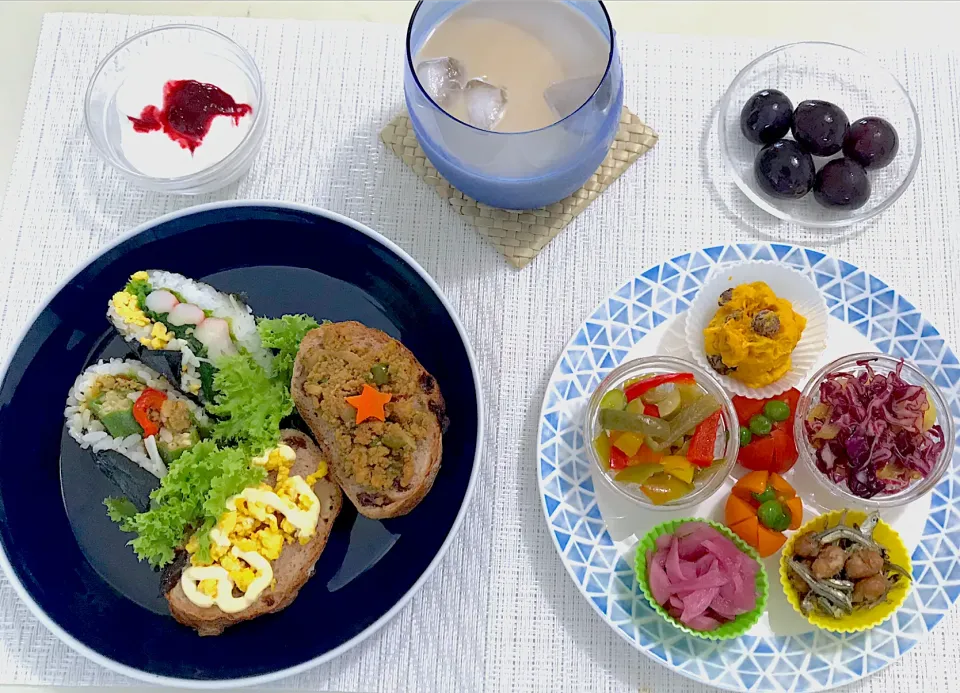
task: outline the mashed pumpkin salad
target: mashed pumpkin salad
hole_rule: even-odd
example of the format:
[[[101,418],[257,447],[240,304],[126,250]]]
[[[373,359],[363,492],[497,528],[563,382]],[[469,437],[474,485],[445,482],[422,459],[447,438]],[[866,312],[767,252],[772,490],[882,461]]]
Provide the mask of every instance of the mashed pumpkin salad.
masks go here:
[[[806,318],[795,311],[790,301],[777,296],[766,283],[758,281],[739,285],[722,292],[718,298],[718,309],[704,331],[704,347],[709,365],[720,375],[727,375],[752,388],[764,387],[780,379],[792,366],[791,355],[799,342],[807,323]]]

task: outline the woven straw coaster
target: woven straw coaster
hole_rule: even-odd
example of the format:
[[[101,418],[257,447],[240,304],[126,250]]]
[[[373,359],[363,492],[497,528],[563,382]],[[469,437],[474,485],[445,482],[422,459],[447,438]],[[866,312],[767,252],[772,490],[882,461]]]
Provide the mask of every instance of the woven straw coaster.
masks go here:
[[[463,216],[518,269],[524,267],[580,213],[633,163],[656,144],[659,135],[626,108],[622,110],[619,129],[607,155],[600,167],[582,187],[564,200],[545,207],[522,211],[497,209],[476,201],[452,187],[431,164],[418,143],[406,110],[400,112],[380,133],[382,139],[418,176],[429,184]]]

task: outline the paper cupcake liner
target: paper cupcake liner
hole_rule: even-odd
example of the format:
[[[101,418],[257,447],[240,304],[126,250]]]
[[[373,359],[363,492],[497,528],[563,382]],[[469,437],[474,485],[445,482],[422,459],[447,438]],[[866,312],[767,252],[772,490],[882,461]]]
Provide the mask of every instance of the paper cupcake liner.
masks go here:
[[[814,626],[834,633],[853,633],[867,630],[879,625],[890,617],[904,604],[912,583],[902,580],[888,593],[888,600],[871,608],[840,619],[836,619],[817,613],[804,615],[800,607],[800,597],[790,581],[787,559],[793,552],[793,547],[798,537],[812,531],[816,532],[838,524],[842,511],[832,511],[809,521],[798,529],[783,547],[780,563],[780,583],[792,608]],[[886,549],[890,560],[904,568],[912,575],[912,566],[909,553],[897,532],[881,519],[874,530],[874,539]],[[864,511],[847,510],[847,521],[860,523],[868,516]]]
[[[795,270],[770,261],[750,261],[717,267],[709,276],[690,306],[686,321],[686,336],[689,350],[698,364],[712,373],[730,393],[756,399],[764,399],[774,397],[793,387],[798,387],[810,373],[825,349],[827,337],[827,308],[824,298],[814,283]],[[761,388],[752,388],[731,377],[718,374],[709,366],[704,348],[703,332],[717,311],[717,299],[724,290],[742,284],[758,281],[766,282],[777,296],[790,301],[795,311],[806,318],[807,324],[792,355],[792,368],[775,382]]]
[[[766,607],[769,590],[767,574],[756,551],[725,526],[713,521],[699,518],[683,518],[669,521],[656,526],[645,535],[638,545],[635,560],[635,571],[639,586],[649,604],[659,615],[676,628],[694,637],[717,641],[734,639],[743,635],[758,622]],[[646,556],[648,550],[656,551],[655,543],[658,537],[664,534],[672,534],[677,527],[688,522],[696,522],[709,525],[734,542],[738,549],[745,553],[758,563],[759,569],[756,577],[757,601],[754,609],[741,615],[712,631],[699,631],[689,628],[673,617],[657,602],[650,591],[647,577]]]

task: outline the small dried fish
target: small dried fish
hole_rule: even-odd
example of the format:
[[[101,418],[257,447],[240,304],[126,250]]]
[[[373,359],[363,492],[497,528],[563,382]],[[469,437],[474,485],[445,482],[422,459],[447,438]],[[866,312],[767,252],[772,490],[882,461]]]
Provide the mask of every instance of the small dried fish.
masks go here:
[[[838,579],[826,579],[824,582],[828,585],[844,592],[852,593],[855,585],[853,581]]]
[[[852,613],[853,607],[850,596],[845,592],[827,584],[826,581],[817,579],[805,566],[790,558],[788,562],[789,567],[802,579],[807,583],[812,592],[816,593],[818,597],[828,600],[846,613]]]
[[[842,525],[838,525],[821,532],[816,537],[821,544],[831,544],[843,539],[877,551],[882,552],[883,548],[871,539],[862,535],[860,532],[848,526]]]
[[[873,511],[866,518],[859,528],[860,533],[866,538],[872,540],[872,536],[879,520],[879,514],[877,511]]]
[[[890,560],[885,560],[883,570],[887,572],[891,571],[896,573],[903,577],[908,581],[912,581],[912,575],[902,567],[896,564],[889,561]]]
[[[872,538],[879,521],[879,513],[870,512],[861,524],[847,524],[847,511],[843,510],[836,526],[800,537],[810,546],[788,559],[788,565],[797,578],[810,588],[800,604],[800,610],[805,614],[818,612],[838,619],[852,613],[855,609],[870,608],[887,599],[890,588],[902,577],[911,581],[912,577],[906,569],[890,561],[885,548]],[[809,557],[816,546],[815,558],[819,561],[825,557],[824,551],[832,552],[830,558],[835,559],[839,549],[845,549],[838,554],[847,556],[847,562],[839,573],[829,578],[819,578],[807,565],[796,560],[797,556]],[[850,557],[859,553],[861,558],[872,556],[873,571],[863,571],[864,566],[849,564]],[[881,573],[876,573],[879,556],[883,558],[883,567]],[[826,574],[822,568],[818,574]]]
[[[818,605],[834,618],[842,618],[846,613],[850,613],[850,611],[845,612],[840,608],[831,602],[830,600],[821,596],[817,598]]]

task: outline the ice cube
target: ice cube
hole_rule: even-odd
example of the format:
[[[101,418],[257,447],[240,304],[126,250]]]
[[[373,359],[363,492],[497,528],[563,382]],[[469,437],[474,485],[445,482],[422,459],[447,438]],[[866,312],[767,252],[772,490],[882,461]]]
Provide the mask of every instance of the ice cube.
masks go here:
[[[465,71],[462,63],[454,58],[443,57],[422,61],[416,67],[416,74],[422,85],[430,97],[443,108],[449,108],[461,94]]]
[[[507,93],[505,89],[493,85],[483,79],[476,78],[468,80],[464,88],[464,94],[466,105],[468,121],[476,127],[487,130],[493,130],[501,120],[507,107]]]
[[[559,119],[565,118],[581,107],[590,97],[597,88],[603,76],[597,76],[579,77],[553,83],[544,90],[544,100]]]

